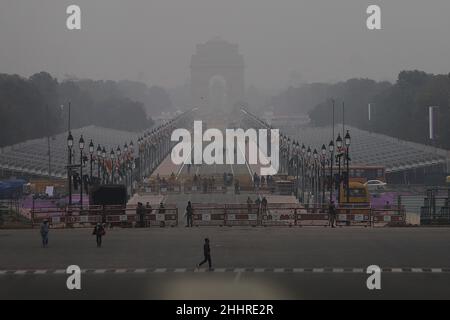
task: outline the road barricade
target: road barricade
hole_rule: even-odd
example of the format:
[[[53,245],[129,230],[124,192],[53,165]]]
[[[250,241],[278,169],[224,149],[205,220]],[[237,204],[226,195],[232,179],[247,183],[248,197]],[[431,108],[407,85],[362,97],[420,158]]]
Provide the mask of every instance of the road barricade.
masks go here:
[[[193,204],[193,226],[225,226],[225,207],[219,207],[216,205]]]
[[[364,226],[366,227],[371,226],[372,222],[372,213],[371,215],[372,208],[340,208],[336,210],[337,212],[336,221],[336,225],[341,226]]]
[[[258,217],[258,206],[254,205],[238,204],[227,204],[225,207],[225,226],[251,226],[255,227],[259,224]]]
[[[262,215],[262,220],[261,224],[264,226],[295,226],[296,224],[297,212],[302,208],[298,205],[292,204],[269,204],[267,208],[262,207],[260,208]]]
[[[297,215],[296,219],[297,225],[302,227],[305,226],[329,226],[329,214],[325,212],[308,213],[306,209],[301,209]]]
[[[404,209],[372,209],[372,226],[376,227],[393,226],[399,226],[406,225],[406,215]]]

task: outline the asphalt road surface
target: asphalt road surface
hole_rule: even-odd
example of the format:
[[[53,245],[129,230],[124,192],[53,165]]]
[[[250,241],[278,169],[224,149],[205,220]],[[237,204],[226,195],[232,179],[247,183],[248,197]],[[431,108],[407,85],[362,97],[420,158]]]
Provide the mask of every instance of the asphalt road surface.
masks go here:
[[[381,229],[351,228],[332,229],[326,228],[262,228],[224,227],[189,228],[122,229],[108,230],[103,248],[96,248],[95,241],[89,229],[67,230],[52,230],[50,236],[50,246],[46,249],[41,248],[38,230],[0,231],[0,299],[26,298],[47,299],[220,299],[382,299],[450,299],[450,228],[385,228]],[[69,291],[66,286],[67,276],[64,270],[70,265],[78,265],[82,270],[82,291]],[[366,288],[366,268],[371,265],[379,265],[383,270],[381,277],[382,290],[371,291]],[[210,271],[203,268],[197,269],[196,265],[202,258],[202,242],[205,237],[210,237],[214,270]]]

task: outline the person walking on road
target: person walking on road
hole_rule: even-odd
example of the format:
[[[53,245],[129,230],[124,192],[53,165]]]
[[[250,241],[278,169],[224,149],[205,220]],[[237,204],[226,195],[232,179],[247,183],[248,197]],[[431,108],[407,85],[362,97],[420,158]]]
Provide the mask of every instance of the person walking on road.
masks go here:
[[[49,227],[48,220],[44,220],[41,225],[40,230],[40,232],[42,240],[42,246],[43,248],[47,248],[48,246],[48,241]]]
[[[197,268],[198,267],[202,266],[204,263],[208,262],[210,272],[212,269],[212,264],[210,248],[210,243],[208,238],[205,238],[204,247],[203,245],[204,256],[204,260],[198,264]]]
[[[102,237],[106,234],[105,229],[103,225],[99,223],[97,223],[97,224],[94,228],[93,235],[96,235],[96,240],[97,246],[99,249],[102,245]]]
[[[329,208],[329,225],[333,228],[335,228],[336,222],[336,208],[334,202],[335,201],[331,201]]]
[[[186,209],[186,213],[187,223],[186,227],[193,227],[193,210],[191,202],[189,201],[187,206]]]

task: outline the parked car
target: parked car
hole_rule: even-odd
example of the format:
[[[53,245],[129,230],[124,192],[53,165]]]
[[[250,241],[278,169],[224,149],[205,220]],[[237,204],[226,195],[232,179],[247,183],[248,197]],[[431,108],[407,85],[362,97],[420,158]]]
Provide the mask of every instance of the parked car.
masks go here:
[[[388,184],[384,182],[379,180],[368,180],[364,185],[370,190],[382,190],[386,188],[387,185]]]

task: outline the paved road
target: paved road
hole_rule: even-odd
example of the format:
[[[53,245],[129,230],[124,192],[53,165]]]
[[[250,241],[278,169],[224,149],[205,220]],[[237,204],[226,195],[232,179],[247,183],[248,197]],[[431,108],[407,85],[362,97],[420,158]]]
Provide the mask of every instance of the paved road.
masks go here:
[[[37,230],[0,231],[0,254],[2,258],[0,262],[0,273],[0,298],[159,298],[201,299],[206,298],[247,298],[270,299],[327,298],[450,298],[450,229],[445,228],[389,229],[350,228],[346,229],[308,228],[232,228],[155,229],[145,230],[120,229],[108,231],[103,248],[97,249],[89,230],[51,230],[49,249],[40,248]],[[69,292],[65,287],[66,274],[57,274],[73,264],[79,265],[85,272],[83,276],[83,290],[77,293]],[[365,268],[373,263],[383,268],[381,293],[367,290]],[[202,257],[202,241],[204,237],[211,237],[214,271],[196,270],[195,266]]]

